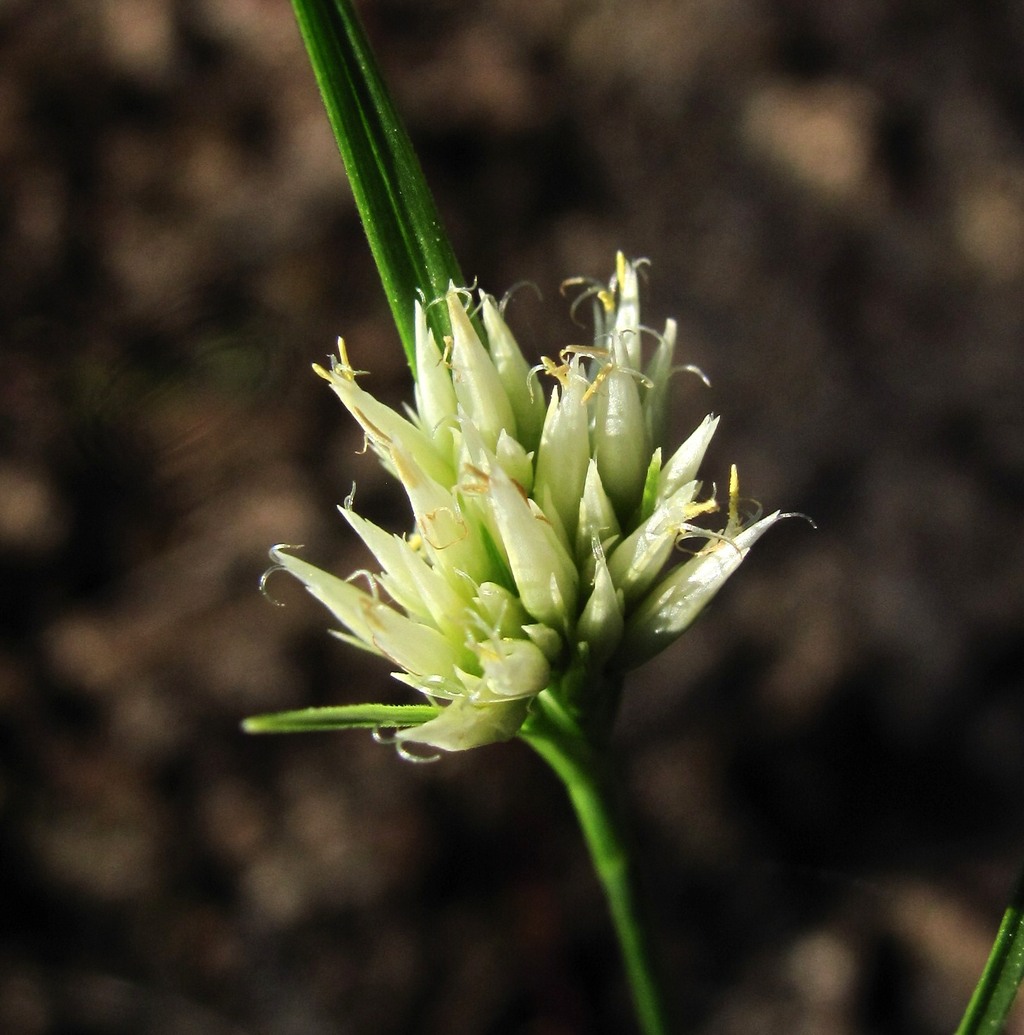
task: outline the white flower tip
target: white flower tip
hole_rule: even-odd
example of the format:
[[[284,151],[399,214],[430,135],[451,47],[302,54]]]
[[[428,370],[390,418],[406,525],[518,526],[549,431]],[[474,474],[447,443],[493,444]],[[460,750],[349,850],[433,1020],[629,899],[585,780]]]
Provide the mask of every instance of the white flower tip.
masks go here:
[[[304,549],[304,544],[288,544],[283,543],[272,546],[268,552],[271,559],[276,563],[282,563],[282,556],[287,556],[282,551],[292,551]]]
[[[353,382],[357,376],[366,375],[367,371],[354,369],[349,359],[345,342],[341,336],[337,337],[338,356],[330,356],[330,369],[327,370],[315,362],[312,366],[315,373],[328,382],[335,383],[340,380]]]

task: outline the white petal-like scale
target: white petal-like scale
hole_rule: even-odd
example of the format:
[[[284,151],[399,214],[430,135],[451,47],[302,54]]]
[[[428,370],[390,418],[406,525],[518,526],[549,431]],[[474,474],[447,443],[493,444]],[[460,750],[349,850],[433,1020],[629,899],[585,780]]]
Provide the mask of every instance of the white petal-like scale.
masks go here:
[[[373,598],[354,585],[322,570],[284,551],[281,546],[271,548],[270,555],[276,565],[287,571],[304,584],[308,592],[328,609],[345,627],[353,635],[375,653],[382,653],[373,642],[372,633],[366,621],[366,604]]]
[[[496,449],[496,458],[501,467],[512,480],[520,485],[527,494],[531,491],[533,484],[533,471],[532,456],[526,452],[523,446],[503,430],[499,436]]]
[[[503,429],[515,438],[517,430],[514,412],[492,359],[481,343],[456,291],[449,291],[447,298],[453,334],[453,345],[451,358],[454,388],[460,407],[478,428],[488,448],[494,450],[500,433]]]
[[[563,644],[563,638],[557,631],[549,626],[539,623],[524,623],[521,630],[532,642],[536,644],[549,662],[553,664],[562,652]]]
[[[643,400],[646,428],[649,442],[656,443],[661,442],[664,436],[670,384],[675,346],[677,327],[675,320],[668,320],[654,355],[645,372],[650,385]]]
[[[602,551],[597,551],[593,589],[581,615],[577,628],[577,637],[588,644],[590,664],[599,670],[613,655],[619,646],[624,626],[624,602],[622,593],[615,588]]]
[[[655,587],[630,617],[626,628],[624,658],[629,667],[633,667],[654,656],[683,633],[738,567],[758,538],[781,518],[777,512],[762,519],[732,538],[711,540],[708,546],[690,561],[676,569],[660,584]]]
[[[576,541],[576,556],[582,570],[590,569],[593,557],[593,543],[605,544],[619,536],[620,526],[610,499],[604,489],[596,461],[590,460],[579,509],[579,519]]]
[[[406,671],[419,676],[433,675],[445,680],[454,679],[456,666],[463,660],[462,651],[435,629],[400,614],[383,602],[373,601],[366,606],[366,623],[371,635],[372,641],[379,651]]]
[[[554,628],[563,628],[574,611],[577,596],[578,576],[575,564],[562,545],[550,524],[539,509],[534,510],[520,490],[498,467],[491,474],[489,490],[496,521],[499,526],[519,595],[524,607],[535,619]],[[557,587],[557,600],[552,594],[552,583]]]
[[[474,581],[490,577],[490,562],[483,545],[474,531],[473,522],[469,516],[464,514],[455,496],[442,485],[433,480],[418,466],[416,459],[400,448],[393,448],[390,456],[410,500],[420,534],[438,564],[449,573],[462,572]]]
[[[693,481],[681,487],[667,500],[656,508],[650,518],[615,546],[610,552],[608,566],[613,582],[623,593],[627,604],[633,604],[654,581],[673,553],[677,537],[688,517],[691,504],[699,483]]]
[[[622,349],[621,358],[616,359],[620,364],[637,370],[641,369],[641,347],[637,272],[635,263],[627,263],[620,252],[617,256],[616,273],[612,283],[612,291],[618,293],[618,302],[615,312],[613,338],[614,345]]]
[[[478,587],[474,600],[481,624],[480,629],[487,634],[502,637],[511,637],[521,633],[524,626],[530,619],[517,596],[505,587],[492,582],[485,582]]]
[[[646,430],[638,385],[633,375],[621,368],[611,367],[609,373],[596,387],[596,409],[593,433],[593,452],[597,462],[603,486],[621,519],[628,520],[639,506],[651,451],[646,436]]]
[[[544,396],[536,374],[532,373],[515,339],[490,296],[484,295],[482,302],[482,315],[489,343],[491,356],[515,415],[519,440],[526,451],[534,451],[539,442],[546,411]]]
[[[528,698],[482,704],[475,703],[468,698],[460,698],[453,701],[439,712],[437,717],[420,726],[400,731],[395,738],[399,742],[424,744],[444,751],[459,751],[511,739],[518,731],[526,717],[529,704]]]
[[[543,652],[530,640],[505,638],[498,640],[481,642],[477,648],[478,658],[483,669],[485,680],[490,693],[502,698],[531,698],[547,687],[551,673],[550,666]]]
[[[428,435],[441,436],[446,425],[457,416],[457,401],[450,370],[441,351],[428,328],[424,311],[418,300],[415,304],[416,354],[416,366],[417,372],[415,395],[418,414],[424,430]],[[442,453],[451,447],[450,434],[437,446]]]
[[[534,495],[539,499],[548,491],[566,532],[571,537],[575,536],[579,504],[591,458],[588,409],[584,398],[588,386],[574,363],[565,388],[554,390],[547,412],[535,464]]]
[[[377,452],[387,458],[395,445],[416,456],[418,464],[431,478],[443,482],[452,480],[452,470],[448,457],[439,452],[434,440],[405,418],[358,386],[354,380],[346,376],[336,368],[329,372],[316,368],[328,381],[335,392],[366,433],[367,438]]]
[[[463,621],[462,613],[467,601],[445,577],[429,565],[421,554],[402,537],[386,532],[347,508],[341,508],[341,513],[384,568],[383,584],[394,600],[408,612],[435,626],[446,635],[458,642],[461,638],[458,633]]]
[[[701,462],[719,423],[719,417],[708,415],[702,422],[680,446],[664,465],[659,481],[658,492],[658,501],[666,499],[682,485],[696,479]]]

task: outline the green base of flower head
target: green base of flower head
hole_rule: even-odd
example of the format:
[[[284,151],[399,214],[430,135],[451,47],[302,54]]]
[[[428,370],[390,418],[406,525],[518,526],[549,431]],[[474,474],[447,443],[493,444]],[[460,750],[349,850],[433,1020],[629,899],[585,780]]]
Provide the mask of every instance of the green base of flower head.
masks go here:
[[[339,637],[390,660],[396,676],[430,702],[398,723],[395,741],[457,751],[514,737],[531,713],[531,702],[549,688],[583,727],[610,725],[618,698],[594,689],[621,683],[604,677],[639,665],[677,639],[740,564],[755,541],[780,518],[778,512],[746,525],[738,511],[738,484],[733,470],[725,526],[717,531],[694,523],[718,509],[714,498],[702,494],[698,470],[718,422],[708,415],[678,448],[666,456],[662,448],[667,392],[674,367],[675,325],[670,321],[659,335],[640,324],[637,268],[620,254],[610,284],[584,284],[583,297],[593,301],[594,344],[567,348],[531,370],[493,298],[481,292],[477,311],[470,313],[470,292],[450,287],[444,300],[452,333],[439,344],[428,327],[423,306],[413,301],[417,374],[416,409],[400,415],[361,387],[342,340],[329,368],[316,367],[363,429],[368,444],[403,486],[410,504],[412,531],[405,535],[381,529],[346,506],[341,513],[377,560],[380,570],[365,587],[320,570],[281,546],[270,551],[276,566],[296,576],[340,623]],[[249,720],[252,730],[300,728],[297,713]],[[342,726],[389,724],[353,718],[386,706],[361,706],[363,712],[335,713]],[[546,402],[542,378],[552,385]]]

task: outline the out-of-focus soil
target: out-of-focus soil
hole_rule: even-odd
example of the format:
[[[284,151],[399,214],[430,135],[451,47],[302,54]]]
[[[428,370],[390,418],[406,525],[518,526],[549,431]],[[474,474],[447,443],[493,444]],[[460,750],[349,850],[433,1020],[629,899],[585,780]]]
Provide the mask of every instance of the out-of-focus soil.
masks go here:
[[[610,274],[615,249],[652,259],[646,320],[680,319],[683,355],[712,378],[677,380],[677,435],[713,409],[724,417],[706,472],[721,483],[736,460],[747,496],[815,518],[775,529],[685,641],[631,680],[617,737],[665,966],[690,1033],[931,1033],[952,1031],[980,968],[1024,848],[1024,13],[1011,2],[735,0],[378,0],[361,7],[468,274],[496,294],[527,278],[509,313],[528,349],[549,353],[579,338],[557,289],[565,276]],[[362,734],[246,739],[237,722],[251,712],[329,702],[409,699],[382,666],[326,636],[326,617],[285,579],[270,582],[276,609],[256,589],[272,542],[306,543],[307,556],[344,574],[366,563],[334,510],[357,481],[360,510],[401,531],[405,510],[334,399],[309,370],[343,333],[371,388],[395,401],[409,394],[407,372],[286,0],[6,0],[0,14],[0,1029],[10,1035],[569,1035],[633,1030],[610,927],[559,786],[518,742],[415,767]]]

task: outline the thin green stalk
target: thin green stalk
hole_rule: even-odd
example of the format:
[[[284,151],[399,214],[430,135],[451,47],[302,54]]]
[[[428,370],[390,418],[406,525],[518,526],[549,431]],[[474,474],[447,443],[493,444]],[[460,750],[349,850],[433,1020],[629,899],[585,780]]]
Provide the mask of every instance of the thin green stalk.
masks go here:
[[[1018,878],[1009,904],[1005,912],[986,966],[972,996],[963,1019],[957,1030],[957,1035],[995,1035],[1003,1031],[1024,973],[1024,870]]]
[[[550,695],[542,695],[535,703],[531,717],[519,734],[548,763],[565,785],[585,838],[596,873],[604,889],[631,989],[640,1029],[646,1035],[666,1035],[670,1031],[662,989],[657,979],[651,956],[648,933],[640,907],[625,821],[619,801],[619,787],[610,766],[609,753],[590,741]]]
[[[348,176],[353,194],[410,367],[415,371],[415,341],[412,300],[418,296],[428,302],[443,296],[451,280],[460,285],[465,283],[408,134],[396,110],[351,0],[293,0],[293,7]],[[427,318],[439,344],[449,331],[445,306],[430,306]]]

